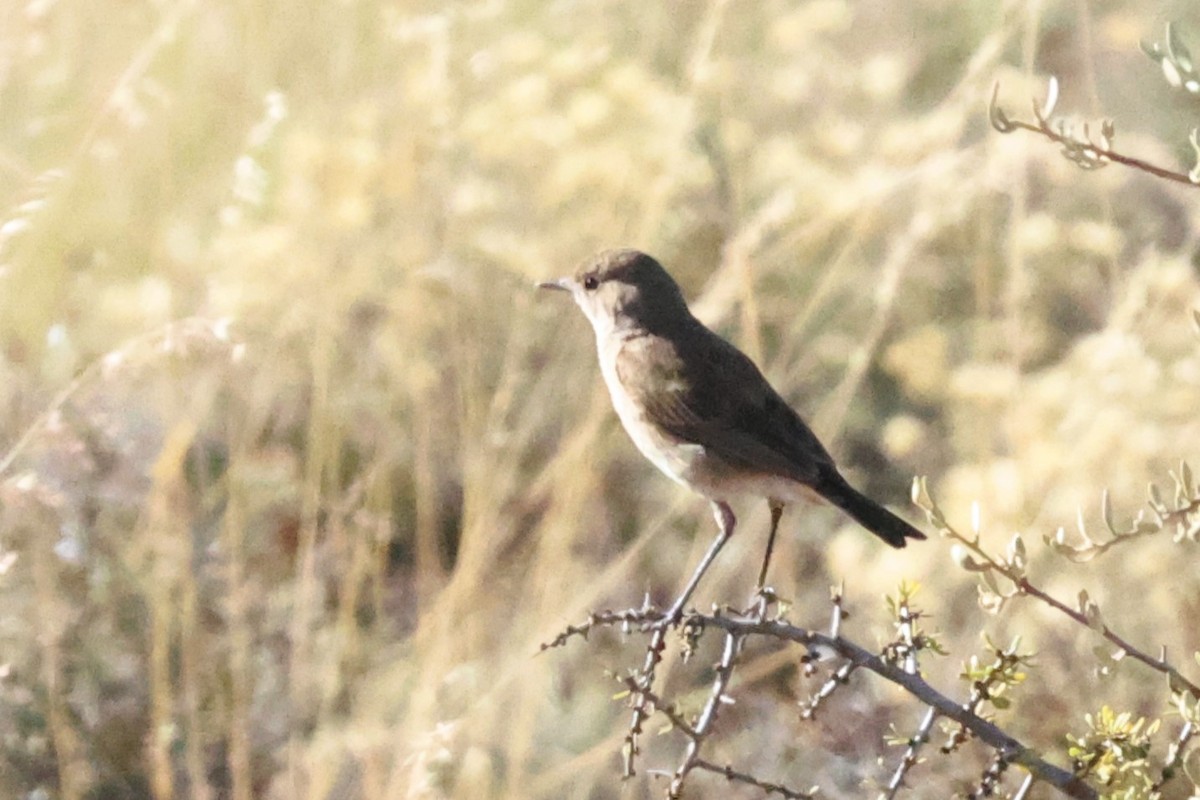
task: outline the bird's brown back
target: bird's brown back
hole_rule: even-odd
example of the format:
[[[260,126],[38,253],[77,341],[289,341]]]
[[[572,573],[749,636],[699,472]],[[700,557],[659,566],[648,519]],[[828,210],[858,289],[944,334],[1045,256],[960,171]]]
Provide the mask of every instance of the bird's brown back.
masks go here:
[[[693,318],[673,330],[641,331],[627,337],[617,355],[616,373],[624,388],[643,409],[646,420],[674,436],[701,445],[734,468],[784,477],[809,485],[818,485],[834,467],[832,458],[796,412],[772,388],[755,364],[742,352]],[[739,391],[723,391],[721,387],[737,386]]]

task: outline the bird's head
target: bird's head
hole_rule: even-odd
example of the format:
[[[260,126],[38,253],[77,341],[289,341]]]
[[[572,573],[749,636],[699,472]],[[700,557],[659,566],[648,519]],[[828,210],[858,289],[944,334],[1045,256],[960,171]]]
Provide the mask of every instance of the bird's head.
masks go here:
[[[587,316],[599,337],[616,330],[640,327],[653,331],[690,320],[691,316],[679,287],[658,261],[646,254],[632,249],[605,250],[584,261],[572,275],[538,284],[539,288],[568,291]]]

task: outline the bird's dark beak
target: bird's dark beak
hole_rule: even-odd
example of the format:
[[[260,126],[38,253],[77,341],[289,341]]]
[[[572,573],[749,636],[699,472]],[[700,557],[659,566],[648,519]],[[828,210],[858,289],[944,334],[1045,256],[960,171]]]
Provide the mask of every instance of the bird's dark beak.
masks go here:
[[[536,284],[536,288],[570,292],[570,282],[568,278],[560,278],[552,281],[541,282]]]

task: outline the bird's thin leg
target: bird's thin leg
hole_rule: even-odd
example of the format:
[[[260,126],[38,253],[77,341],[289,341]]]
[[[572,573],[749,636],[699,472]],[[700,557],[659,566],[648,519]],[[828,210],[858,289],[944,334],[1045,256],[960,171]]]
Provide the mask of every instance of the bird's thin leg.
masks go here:
[[[668,624],[672,624],[678,620],[682,613],[684,607],[705,573],[721,549],[731,536],[736,524],[736,518],[731,509],[726,503],[715,501],[712,503],[713,513],[719,527],[719,531],[682,593],[676,600],[663,619]]]
[[[766,550],[755,590],[760,594],[766,585],[766,578],[778,527],[783,509],[783,504],[771,499],[770,503],[771,525]]]

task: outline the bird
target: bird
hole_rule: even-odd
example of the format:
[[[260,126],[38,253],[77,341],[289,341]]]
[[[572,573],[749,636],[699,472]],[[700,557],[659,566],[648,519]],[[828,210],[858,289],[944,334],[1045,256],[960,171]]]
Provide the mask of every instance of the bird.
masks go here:
[[[784,505],[814,499],[831,504],[893,548],[903,548],[910,539],[925,540],[925,534],[853,487],[840,473],[833,458],[801,417],[770,384],[755,363],[737,347],[708,328],[692,314],[678,284],[656,259],[635,249],[607,249],[583,261],[571,275],[537,284],[538,288],[568,292],[593,326],[601,371],[619,420],[639,451],[668,477],[709,500],[719,531],[687,585],[662,619],[676,622],[705,573],[738,524],[730,503],[741,497],[766,498],[771,515],[767,548],[756,586],[761,594]]]

